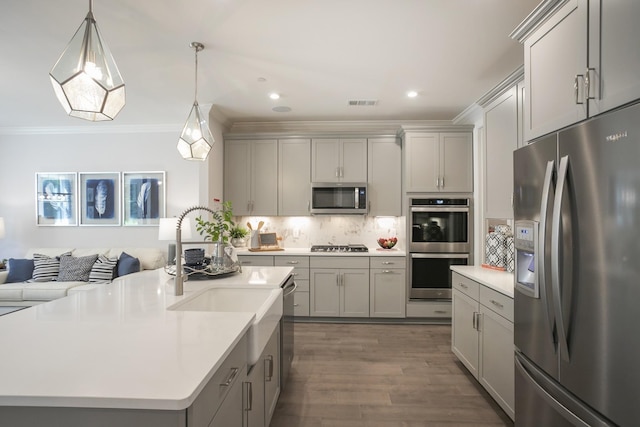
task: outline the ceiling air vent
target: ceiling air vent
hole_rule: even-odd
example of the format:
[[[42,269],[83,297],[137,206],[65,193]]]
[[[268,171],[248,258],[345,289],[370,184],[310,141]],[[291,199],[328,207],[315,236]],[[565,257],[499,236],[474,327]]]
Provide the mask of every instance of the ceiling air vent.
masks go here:
[[[377,105],[378,100],[349,100],[348,103],[349,106],[373,106]]]

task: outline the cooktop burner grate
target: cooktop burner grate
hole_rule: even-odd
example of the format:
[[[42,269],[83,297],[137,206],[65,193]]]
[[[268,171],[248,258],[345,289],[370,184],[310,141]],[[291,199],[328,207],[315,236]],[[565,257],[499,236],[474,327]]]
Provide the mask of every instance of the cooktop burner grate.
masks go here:
[[[347,245],[312,245],[310,250],[313,252],[368,252],[368,248],[362,244],[349,244]]]

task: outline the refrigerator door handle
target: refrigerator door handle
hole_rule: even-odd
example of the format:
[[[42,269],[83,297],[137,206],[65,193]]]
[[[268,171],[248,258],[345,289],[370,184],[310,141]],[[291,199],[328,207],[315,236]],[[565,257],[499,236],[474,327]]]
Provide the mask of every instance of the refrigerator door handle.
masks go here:
[[[562,210],[562,200],[565,189],[569,160],[569,156],[563,156],[560,160],[558,171],[558,176],[552,216],[551,257],[552,295],[554,311],[561,357],[568,362],[569,360],[569,353],[565,327],[562,312],[562,307],[560,285],[560,248],[562,244],[560,233]]]
[[[543,191],[540,212],[540,220],[538,232],[538,245],[536,249],[537,262],[536,266],[538,285],[544,292],[545,306],[545,310],[552,339],[552,343],[554,340],[554,328],[555,320],[552,311],[551,293],[548,290],[546,279],[546,259],[544,251],[546,247],[547,233],[547,215],[552,185],[553,174],[555,167],[555,160],[550,160],[547,163],[543,185]]]

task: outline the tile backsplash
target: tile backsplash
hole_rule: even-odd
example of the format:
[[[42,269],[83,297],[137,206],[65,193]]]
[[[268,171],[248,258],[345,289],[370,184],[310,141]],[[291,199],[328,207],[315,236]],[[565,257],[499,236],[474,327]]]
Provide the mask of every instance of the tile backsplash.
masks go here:
[[[237,217],[233,220],[247,228],[246,223],[249,222],[255,231],[260,220],[265,222],[260,232],[275,232],[281,239],[280,245],[285,248],[307,248],[315,244],[364,244],[372,250],[378,247],[377,239],[381,237],[398,237],[397,249],[406,250],[406,222],[405,217],[370,217],[358,215],[346,215],[342,216],[328,215],[319,215],[306,217]]]

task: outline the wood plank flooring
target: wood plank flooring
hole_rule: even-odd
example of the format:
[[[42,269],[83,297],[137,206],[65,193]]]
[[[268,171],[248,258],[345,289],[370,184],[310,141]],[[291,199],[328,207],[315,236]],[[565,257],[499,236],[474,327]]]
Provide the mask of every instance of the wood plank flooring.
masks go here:
[[[270,427],[366,427],[513,426],[512,422],[450,351],[451,325],[347,324],[315,323],[295,323],[295,355],[290,376],[285,389],[281,395]]]

